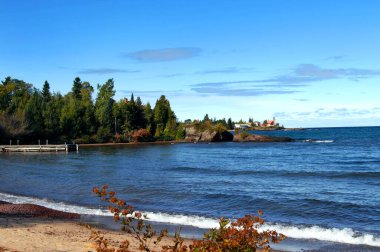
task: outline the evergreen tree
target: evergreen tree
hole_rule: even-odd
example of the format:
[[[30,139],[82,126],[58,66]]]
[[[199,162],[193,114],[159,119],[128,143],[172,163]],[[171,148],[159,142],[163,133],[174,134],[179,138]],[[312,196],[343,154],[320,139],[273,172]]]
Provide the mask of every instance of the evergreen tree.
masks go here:
[[[72,91],[73,95],[75,99],[80,100],[81,98],[82,83],[80,78],[78,77],[76,77],[73,82]]]
[[[169,101],[168,101],[164,95],[162,95],[157,101],[154,110],[154,119],[156,126],[155,138],[156,137],[160,137],[164,134],[164,130],[167,129],[167,132],[173,130],[174,121],[176,120],[175,114],[174,113],[171,109]],[[167,125],[168,123],[169,121],[169,125]]]
[[[98,89],[98,93],[95,104],[95,117],[99,126],[97,134],[100,141],[107,141],[112,135],[112,130],[114,125],[113,108],[113,102],[114,104],[113,96],[115,95],[114,84],[113,79],[109,79],[105,84],[96,86]]]
[[[43,112],[43,98],[40,92],[36,89],[34,89],[34,91],[31,97],[26,104],[25,113],[28,124],[28,128],[31,130],[31,134],[35,136],[43,136],[44,134],[43,115],[42,110]]]
[[[89,82],[84,82],[82,83],[81,96],[80,107],[81,113],[79,113],[83,115],[83,122],[82,126],[83,126],[82,130],[83,134],[88,135],[94,134],[96,132],[97,124],[96,126],[95,113],[95,108],[93,103],[92,96],[94,89]]]
[[[204,117],[203,122],[210,121],[208,114],[207,113]]]
[[[154,120],[154,115],[153,111],[149,102],[145,105],[144,110],[144,115],[146,122],[147,125],[146,128],[150,135],[154,135],[155,130],[156,126]]]
[[[232,130],[234,129],[234,126],[232,121],[230,117],[227,122],[227,129]]]
[[[49,102],[51,98],[50,87],[50,83],[49,85],[48,81],[45,81],[43,86],[42,95],[43,98],[45,103]]]

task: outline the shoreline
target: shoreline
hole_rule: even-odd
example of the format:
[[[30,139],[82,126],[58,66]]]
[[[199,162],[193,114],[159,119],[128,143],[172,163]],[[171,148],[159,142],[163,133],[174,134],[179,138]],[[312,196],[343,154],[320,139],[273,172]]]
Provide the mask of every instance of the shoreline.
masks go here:
[[[84,148],[89,147],[95,147],[114,146],[119,146],[138,145],[142,145],[161,144],[172,144],[187,143],[191,143],[191,142],[173,140],[169,141],[163,141],[145,142],[136,142],[118,143],[113,142],[105,143],[93,143],[79,144],[79,146]]]
[[[94,242],[89,239],[91,235],[91,230],[87,226],[91,226],[93,230],[98,231],[103,235],[105,239],[110,239],[111,245],[118,247],[119,244],[127,238],[130,243],[130,251],[139,251],[138,246],[138,242],[125,232],[119,231],[120,223],[114,223],[112,216],[98,216],[82,215],[59,211],[32,204],[13,204],[8,202],[0,201],[0,238],[0,252],[11,251],[90,251],[95,251]],[[271,244],[272,252],[299,251],[376,251],[379,248],[366,245],[357,245],[324,241],[311,239],[300,239],[288,238],[279,244]],[[174,231],[178,229],[181,225],[176,225],[147,221],[152,225],[154,229],[158,231],[164,228],[169,230],[169,236],[165,237],[160,244],[152,248],[156,251],[160,251],[161,247],[165,245],[172,245]],[[185,245],[190,245],[194,239],[201,239],[201,237],[190,236],[186,235],[186,226],[184,226],[181,234]],[[29,214],[33,208],[37,209],[34,215]],[[106,222],[99,220],[99,218],[109,218]],[[6,210],[13,206],[12,211]]]
[[[67,219],[45,218],[8,217],[0,217],[0,243],[0,251],[68,251],[81,252],[96,251],[94,241],[90,240],[91,232],[86,223],[79,220]],[[116,248],[127,238],[130,243],[129,249],[132,251],[140,251],[138,242],[125,232],[111,230],[99,227],[92,227],[92,229],[100,232],[109,242],[109,244]],[[166,237],[157,245],[152,244],[150,247],[155,250],[159,249],[164,245],[172,244],[172,237]],[[184,244],[189,245],[192,241],[189,239],[184,239]]]
[[[82,220],[81,215],[77,214],[59,211],[33,204],[14,204],[0,200],[0,252],[11,251],[79,251],[95,251],[94,241],[90,240],[92,230],[100,232],[105,238],[109,240],[109,244],[116,248],[127,238],[130,243],[129,249],[132,251],[139,251],[139,243],[129,234],[97,224],[91,224],[91,221]],[[156,250],[165,245],[171,245],[173,237],[169,236],[163,238],[161,242],[157,245],[153,244],[150,245],[151,249]],[[184,238],[184,245],[192,244],[192,240]]]

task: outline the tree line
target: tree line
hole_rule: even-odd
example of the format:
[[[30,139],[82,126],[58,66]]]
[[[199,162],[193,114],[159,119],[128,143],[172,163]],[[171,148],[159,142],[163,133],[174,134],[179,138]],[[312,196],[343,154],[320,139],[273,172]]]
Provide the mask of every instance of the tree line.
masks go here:
[[[172,140],[180,140],[185,138],[185,125],[191,123],[204,123],[214,125],[221,125],[227,129],[233,129],[232,119],[224,120],[210,119],[207,114],[202,121],[191,121],[179,122],[174,112],[171,108],[169,100],[162,94],[156,102],[153,108],[149,102],[144,104],[140,97],[136,97],[132,94],[130,99],[115,100],[114,79],[109,79],[103,84],[98,84],[96,98],[93,99],[95,89],[89,82],[83,81],[77,76],[73,81],[71,91],[64,95],[57,92],[51,92],[49,82],[45,80],[42,90],[36,89],[33,85],[22,80],[7,77],[0,83],[0,143],[6,143],[19,141],[23,143],[32,143],[41,140],[49,139],[49,143],[60,142],[92,143],[113,142]]]

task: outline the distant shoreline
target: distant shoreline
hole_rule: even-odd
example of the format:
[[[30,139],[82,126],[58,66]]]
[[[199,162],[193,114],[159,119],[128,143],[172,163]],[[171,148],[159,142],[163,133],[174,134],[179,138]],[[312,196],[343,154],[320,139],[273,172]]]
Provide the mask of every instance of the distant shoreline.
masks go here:
[[[111,142],[109,143],[93,143],[79,144],[79,146],[84,148],[89,147],[98,147],[113,146],[117,146],[136,145],[142,145],[161,144],[170,144],[187,143],[191,143],[191,142],[173,140],[169,141],[161,141],[143,142],[136,142],[118,143]]]

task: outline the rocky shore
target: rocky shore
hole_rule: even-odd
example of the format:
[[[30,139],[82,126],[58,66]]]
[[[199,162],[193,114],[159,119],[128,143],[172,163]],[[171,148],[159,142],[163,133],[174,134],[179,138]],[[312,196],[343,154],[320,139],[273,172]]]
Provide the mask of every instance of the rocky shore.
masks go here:
[[[215,130],[198,130],[194,127],[186,127],[186,133],[185,142],[233,142],[290,142],[295,140],[288,137],[279,137],[262,135],[250,134],[247,133],[243,135],[241,134],[233,134],[229,131],[225,131],[219,132]]]
[[[4,201],[0,201],[0,217],[33,217],[44,218],[67,219],[80,219],[80,214],[70,213],[54,210],[48,208],[33,204],[12,204]]]

